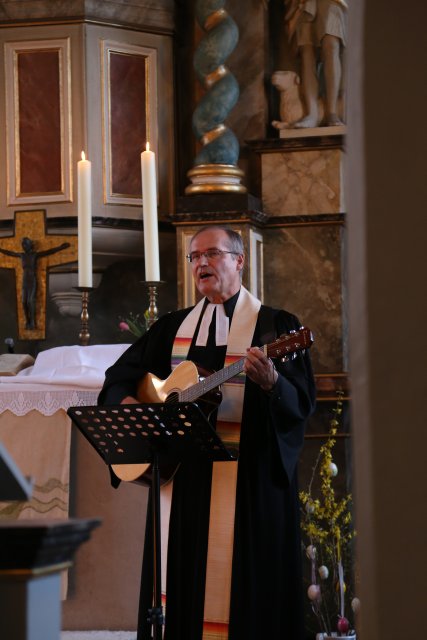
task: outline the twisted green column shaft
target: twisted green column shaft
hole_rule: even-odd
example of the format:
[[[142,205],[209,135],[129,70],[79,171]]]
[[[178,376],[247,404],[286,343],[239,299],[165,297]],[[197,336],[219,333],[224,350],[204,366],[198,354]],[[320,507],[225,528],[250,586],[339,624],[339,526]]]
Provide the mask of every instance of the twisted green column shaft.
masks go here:
[[[237,25],[224,8],[225,0],[197,0],[196,5],[196,17],[205,34],[194,53],[194,67],[200,81],[207,90],[194,111],[192,121],[194,134],[204,146],[194,161],[194,165],[218,164],[231,165],[237,165],[239,154],[239,143],[233,132],[223,124],[238,99],[239,95],[238,83],[232,73],[225,67],[224,63],[237,44],[239,35]]]

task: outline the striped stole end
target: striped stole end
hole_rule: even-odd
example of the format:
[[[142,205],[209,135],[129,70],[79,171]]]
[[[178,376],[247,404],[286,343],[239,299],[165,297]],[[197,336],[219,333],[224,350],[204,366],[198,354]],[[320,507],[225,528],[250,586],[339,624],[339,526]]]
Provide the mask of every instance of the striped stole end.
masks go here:
[[[219,436],[224,443],[226,447],[231,447],[238,448],[240,440],[240,423],[236,422],[232,422],[220,420],[217,420],[216,427],[216,431]]]
[[[217,623],[204,621],[203,628],[203,640],[228,640],[228,623]]]
[[[238,374],[227,380],[226,384],[230,384],[245,385],[245,374],[242,370]],[[224,369],[225,368],[240,362],[243,360],[241,355],[234,355],[230,354],[226,356],[224,365]],[[237,372],[240,367],[239,365],[236,369]]]
[[[182,337],[176,337],[174,343],[173,347],[173,351],[171,359],[171,365],[173,370],[177,366],[187,358],[188,351],[192,341],[192,338]]]

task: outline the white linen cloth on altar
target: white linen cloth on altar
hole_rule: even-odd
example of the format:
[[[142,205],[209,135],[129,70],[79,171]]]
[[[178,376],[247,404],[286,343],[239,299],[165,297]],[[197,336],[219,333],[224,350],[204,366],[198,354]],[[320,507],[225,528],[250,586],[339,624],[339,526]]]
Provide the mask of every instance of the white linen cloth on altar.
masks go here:
[[[65,411],[72,406],[95,405],[105,377],[105,370],[116,361],[129,346],[128,344],[113,345],[73,346],[58,347],[39,353],[33,366],[23,370],[15,376],[0,377],[0,440],[25,476],[34,478],[33,496],[29,502],[0,503],[0,518],[38,518],[42,517],[61,518],[68,517],[71,422]]]
[[[70,346],[52,348],[42,352],[37,356],[34,365],[23,370],[15,376],[0,376],[0,414],[7,410],[17,415],[21,416],[34,409],[45,415],[52,415],[59,409],[66,409],[71,406],[88,405],[96,403],[97,396],[105,378],[105,370],[117,360],[120,356],[130,345],[125,343],[116,345]]]

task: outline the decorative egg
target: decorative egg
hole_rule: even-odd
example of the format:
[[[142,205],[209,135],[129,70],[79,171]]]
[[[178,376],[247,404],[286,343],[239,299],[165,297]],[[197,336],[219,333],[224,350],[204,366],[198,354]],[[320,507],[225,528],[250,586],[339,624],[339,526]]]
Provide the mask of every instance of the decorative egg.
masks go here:
[[[305,505],[305,509],[308,514],[310,514],[314,513],[315,507],[312,501],[307,501]]]
[[[336,591],[338,592],[340,589],[340,583],[341,582],[337,581],[336,586]],[[346,585],[347,584],[343,583],[343,590],[345,594],[346,591]]]
[[[312,546],[314,545],[308,545],[306,549],[306,554],[309,559],[314,560],[316,557],[316,547]]]
[[[329,571],[327,567],[324,565],[323,565],[319,567],[318,570],[319,575],[322,580],[326,580],[327,579],[329,575]]]
[[[347,633],[349,629],[349,622],[347,618],[343,617],[339,617],[337,625],[337,631],[340,633]]]
[[[320,600],[321,596],[321,593],[320,586],[316,584],[312,584],[308,587],[307,594],[309,599],[313,601],[315,601]]]
[[[337,476],[338,472],[338,468],[336,464],[332,462],[329,465],[328,471],[330,475],[334,477]]]
[[[360,602],[359,598],[355,597],[354,597],[351,602],[351,606],[354,613],[358,612],[360,609]]]

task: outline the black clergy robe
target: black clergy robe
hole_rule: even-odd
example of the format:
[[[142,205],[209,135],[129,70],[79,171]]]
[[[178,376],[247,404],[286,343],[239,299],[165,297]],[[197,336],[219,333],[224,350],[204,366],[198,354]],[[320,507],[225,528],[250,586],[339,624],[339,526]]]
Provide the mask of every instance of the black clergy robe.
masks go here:
[[[300,640],[304,639],[302,579],[297,468],[297,462],[303,443],[305,422],[315,407],[315,387],[309,356],[306,351],[286,363],[274,362],[280,374],[274,389],[269,395],[247,378],[245,390],[238,469],[229,628],[229,640],[259,640],[263,638],[286,640]],[[204,598],[212,465],[202,460],[192,460],[181,464],[174,477],[167,562],[167,595],[164,640],[202,640]],[[135,395],[137,383],[147,370],[164,380],[171,372],[171,355],[174,338],[181,323],[191,309],[185,309],[165,315],[106,372],[106,380],[99,398],[99,404],[116,404],[127,395]],[[151,627],[146,621],[148,608],[152,606],[151,520],[148,515],[142,575],[138,640],[149,640]],[[187,358],[207,368],[217,370],[223,367],[226,348],[213,345],[214,329],[211,325],[207,347],[191,346]],[[269,315],[277,336],[301,328],[297,318],[285,311],[269,310]],[[252,344],[261,345],[261,331],[266,332],[260,323],[261,308]],[[238,294],[224,304],[226,314],[232,316]]]

